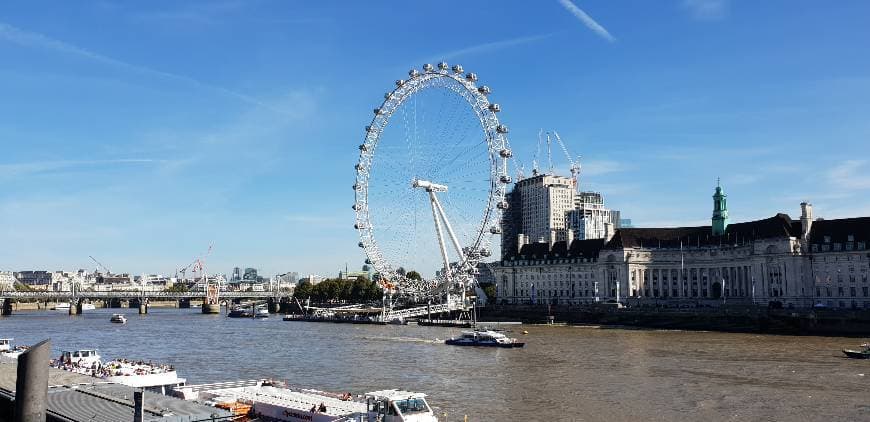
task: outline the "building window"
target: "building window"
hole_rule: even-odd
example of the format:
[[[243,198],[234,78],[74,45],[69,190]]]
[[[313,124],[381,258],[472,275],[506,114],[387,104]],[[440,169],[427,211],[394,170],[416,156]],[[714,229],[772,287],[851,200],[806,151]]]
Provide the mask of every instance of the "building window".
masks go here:
[[[851,297],[855,297],[856,295],[856,289],[853,285],[853,287],[850,287],[850,295]]]
[[[862,288],[862,292],[864,297],[868,297],[868,288],[869,287],[865,286],[863,287]]]
[[[844,294],[844,290],[842,286],[841,286],[839,287],[838,288],[838,296],[842,297]]]

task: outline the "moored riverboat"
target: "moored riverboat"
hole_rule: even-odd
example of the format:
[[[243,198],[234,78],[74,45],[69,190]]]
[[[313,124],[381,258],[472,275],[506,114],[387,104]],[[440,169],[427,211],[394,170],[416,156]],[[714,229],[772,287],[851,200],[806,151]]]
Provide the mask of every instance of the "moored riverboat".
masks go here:
[[[167,394],[173,389],[186,385],[186,380],[178,376],[177,372],[173,366],[149,362],[126,359],[117,359],[104,363],[96,350],[63,351],[61,357],[51,362],[52,367],[101,379],[105,381],[143,389],[156,393]]]
[[[188,400],[195,400],[218,407],[250,415],[256,415],[278,421],[303,421],[320,422],[341,421],[376,422],[437,422],[434,412],[427,402],[425,394],[398,390],[381,390],[359,395],[348,393],[333,393],[312,389],[292,387],[269,380],[248,381],[186,386],[176,390],[176,394]]]
[[[462,346],[497,347],[501,348],[520,348],[524,347],[525,342],[520,342],[515,339],[508,337],[502,333],[494,330],[482,329],[483,330],[463,331],[461,336],[452,338],[445,341],[447,345]]]
[[[110,318],[110,322],[115,323],[121,324],[125,324],[128,322],[127,321],[126,317],[122,314],[113,314]]]
[[[858,350],[848,349],[844,349],[843,352],[846,356],[850,358],[861,359],[870,359],[870,343],[865,343],[860,346],[862,348]]]
[[[21,345],[15,346],[12,345],[12,338],[0,338],[0,356],[11,358],[16,358],[22,353],[29,349],[29,347]]]

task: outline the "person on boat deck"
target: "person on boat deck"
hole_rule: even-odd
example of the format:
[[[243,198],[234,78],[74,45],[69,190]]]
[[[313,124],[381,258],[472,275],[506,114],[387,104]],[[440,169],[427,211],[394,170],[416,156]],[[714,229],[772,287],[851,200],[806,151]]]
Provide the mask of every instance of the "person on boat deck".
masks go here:
[[[310,410],[311,413],[313,413],[317,412],[317,405],[313,405],[311,409]]]
[[[326,407],[322,402],[319,406],[318,411],[321,413],[325,413],[327,411]]]

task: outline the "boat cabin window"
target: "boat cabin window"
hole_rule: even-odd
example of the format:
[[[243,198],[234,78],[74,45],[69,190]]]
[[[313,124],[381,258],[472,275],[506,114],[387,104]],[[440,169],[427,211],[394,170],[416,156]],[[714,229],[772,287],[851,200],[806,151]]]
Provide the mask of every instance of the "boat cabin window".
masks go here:
[[[394,405],[399,409],[402,414],[408,414],[428,411],[428,407],[424,399],[420,398],[415,399],[411,399],[394,401]]]
[[[8,345],[10,343],[9,339],[0,339],[0,345]]]

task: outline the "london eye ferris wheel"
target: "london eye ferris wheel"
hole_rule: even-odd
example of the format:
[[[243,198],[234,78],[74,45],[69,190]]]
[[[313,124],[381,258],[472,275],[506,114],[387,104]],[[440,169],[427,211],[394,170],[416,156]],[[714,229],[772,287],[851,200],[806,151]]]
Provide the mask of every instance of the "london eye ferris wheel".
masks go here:
[[[464,73],[462,66],[442,62],[435,66],[426,63],[421,70],[412,69],[406,79],[396,81],[393,89],[386,93],[365,133],[356,169],[355,194],[355,225],[369,264],[377,271],[384,291],[418,299],[463,293],[474,283],[478,263],[492,254],[493,237],[500,233],[499,225],[501,214],[508,206],[504,196],[510,180],[506,163],[512,154],[506,136],[508,129],[498,121],[499,104],[490,101],[491,88],[480,83],[475,73]]]

